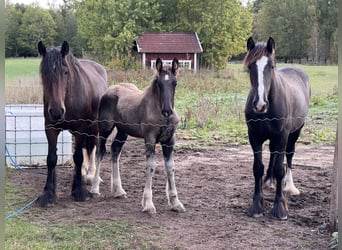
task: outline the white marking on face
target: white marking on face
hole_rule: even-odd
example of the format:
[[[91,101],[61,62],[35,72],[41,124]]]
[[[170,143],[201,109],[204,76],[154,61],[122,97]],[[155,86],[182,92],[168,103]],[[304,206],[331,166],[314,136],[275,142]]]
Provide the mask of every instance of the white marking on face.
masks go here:
[[[264,85],[264,69],[268,62],[268,59],[265,55],[258,60],[256,62],[258,73],[258,101],[256,109],[261,110],[264,105],[266,104],[264,100],[264,90],[265,92]]]
[[[169,75],[167,73],[165,76],[165,81],[168,81],[169,79]]]

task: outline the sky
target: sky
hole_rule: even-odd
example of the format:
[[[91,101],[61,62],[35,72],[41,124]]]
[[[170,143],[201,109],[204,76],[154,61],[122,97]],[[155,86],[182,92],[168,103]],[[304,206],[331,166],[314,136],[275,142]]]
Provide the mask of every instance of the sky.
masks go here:
[[[46,8],[48,8],[49,4],[52,3],[56,4],[56,6],[58,6],[62,4],[64,2],[61,0],[9,0],[10,3],[22,3],[27,5],[33,3],[38,3],[39,6]],[[248,1],[249,0],[240,0],[244,6],[246,6]]]
[[[47,8],[49,7],[49,4],[55,4],[57,6],[61,5],[63,2],[63,0],[9,0],[9,2],[13,4],[17,3],[22,4],[20,3],[27,5],[34,3],[37,3],[40,7]]]

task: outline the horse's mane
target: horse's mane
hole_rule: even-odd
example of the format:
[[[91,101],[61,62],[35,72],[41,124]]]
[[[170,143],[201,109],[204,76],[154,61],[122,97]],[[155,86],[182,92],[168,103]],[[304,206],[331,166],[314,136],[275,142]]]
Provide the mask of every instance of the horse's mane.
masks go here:
[[[257,43],[253,49],[247,52],[247,53],[243,61],[243,66],[246,68],[248,68],[249,65],[255,62],[267,53],[266,47],[266,43]]]
[[[58,79],[58,74],[60,74],[62,70],[62,68],[63,62],[69,69],[69,73],[72,78],[76,76],[78,71],[79,65],[79,63],[76,57],[74,57],[71,51],[65,56],[65,63],[63,61],[63,57],[61,53],[60,52],[61,48],[59,45],[58,47],[52,48],[49,49],[43,58],[40,65],[40,72],[44,85],[44,82],[48,82],[50,83]]]

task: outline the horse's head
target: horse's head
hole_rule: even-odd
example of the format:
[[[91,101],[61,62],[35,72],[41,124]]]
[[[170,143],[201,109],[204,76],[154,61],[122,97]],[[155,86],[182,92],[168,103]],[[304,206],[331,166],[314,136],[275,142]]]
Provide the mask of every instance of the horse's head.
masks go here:
[[[63,120],[65,115],[65,100],[66,96],[69,77],[69,69],[68,64],[66,58],[69,52],[69,47],[68,42],[64,41],[61,47],[46,49],[41,40],[38,44],[38,53],[42,56],[42,60],[40,66],[40,72],[43,86],[44,104],[49,119],[54,122]]]
[[[271,87],[272,80],[275,68],[275,43],[272,37],[269,37],[267,43],[257,43],[256,45],[251,37],[247,41],[247,53],[244,60],[244,66],[249,70],[251,86],[251,93],[253,96],[253,108],[256,113],[267,113],[269,104],[268,98]]]
[[[155,78],[154,83],[155,88],[159,92],[161,107],[161,111],[162,115],[166,118],[173,114],[174,110],[174,98],[175,90],[177,83],[177,77],[179,65],[179,61],[175,58],[172,62],[171,67],[167,66],[164,67],[162,61],[159,57],[156,62],[156,66],[157,74]]]

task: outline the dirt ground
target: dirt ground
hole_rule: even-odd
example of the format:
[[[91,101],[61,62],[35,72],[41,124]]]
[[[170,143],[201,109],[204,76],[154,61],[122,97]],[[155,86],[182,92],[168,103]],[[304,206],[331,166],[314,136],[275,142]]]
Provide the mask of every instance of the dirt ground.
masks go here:
[[[127,193],[127,199],[114,199],[110,193],[110,176],[109,153],[104,159],[101,175],[104,181],[100,187],[101,195],[81,203],[72,201],[70,195],[72,175],[72,168],[68,166],[57,166],[57,181],[58,203],[52,207],[42,210],[42,216],[37,216],[36,220],[41,220],[46,215],[52,220],[66,221],[75,220],[85,220],[89,221],[126,219],[136,225],[137,234],[143,238],[145,242],[151,242],[156,249],[277,249],[326,249],[331,237],[327,229],[330,203],[331,176],[334,148],[327,146],[314,146],[298,144],[294,158],[294,168],[293,173],[295,185],[301,192],[300,196],[288,197],[289,209],[288,221],[279,221],[272,218],[269,213],[273,205],[274,191],[265,190],[265,216],[257,219],[248,217],[246,211],[251,203],[254,183],[252,171],[252,152],[249,145],[236,147],[227,145],[212,145],[204,149],[184,149],[179,146],[184,142],[178,142],[178,148],[175,151],[176,173],[176,184],[180,199],[187,210],[184,214],[170,211],[165,195],[166,177],[161,154],[161,148],[157,146],[157,170],[153,180],[153,200],[158,213],[153,216],[141,212],[141,202],[144,183],[145,158],[142,144],[131,139],[124,147],[121,158],[121,174],[123,187]],[[30,174],[14,171],[9,177],[10,182],[27,191],[28,199],[38,195],[42,192],[46,177],[42,175]],[[267,147],[263,155],[267,167]]]

